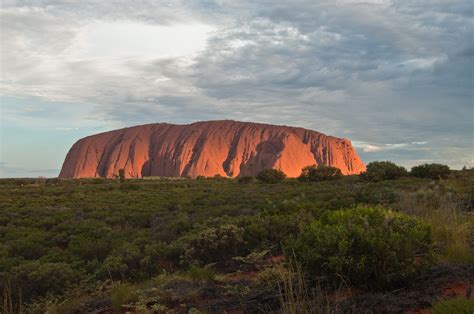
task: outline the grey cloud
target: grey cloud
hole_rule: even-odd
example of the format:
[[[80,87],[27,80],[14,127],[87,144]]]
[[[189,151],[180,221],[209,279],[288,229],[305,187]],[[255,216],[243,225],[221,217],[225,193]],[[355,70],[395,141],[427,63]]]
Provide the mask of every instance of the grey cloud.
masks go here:
[[[204,119],[232,118],[303,126],[377,146],[395,143],[427,141],[429,145],[362,153],[367,160],[375,158],[401,160],[450,160],[457,165],[472,159],[472,117],[473,81],[472,4],[468,1],[272,1],[271,5],[253,1],[221,1],[179,1],[167,2],[131,1],[106,2],[93,1],[62,3],[52,1],[6,2],[7,15],[15,27],[6,26],[8,45],[2,42],[2,47],[13,45],[18,54],[7,52],[1,62],[11,71],[22,73],[15,82],[1,82],[5,94],[25,93],[45,98],[84,102],[96,106],[90,117],[98,117],[125,125],[155,121],[186,122]],[[99,60],[70,61],[63,63],[54,63],[57,52],[66,48],[78,24],[89,19],[125,19],[157,24],[169,24],[201,20],[218,28],[209,39],[205,50],[192,60],[181,58],[146,60],[120,60],[120,67],[127,70],[122,73],[112,71]],[[27,38],[38,36],[26,52],[14,39],[18,34]],[[41,12],[24,23],[17,15]],[[45,60],[50,62],[51,68],[36,67]]]

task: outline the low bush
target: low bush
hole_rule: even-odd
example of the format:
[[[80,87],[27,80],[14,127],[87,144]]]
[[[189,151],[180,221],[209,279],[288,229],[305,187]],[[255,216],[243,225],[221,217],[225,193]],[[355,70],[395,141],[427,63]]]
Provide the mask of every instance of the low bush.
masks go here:
[[[196,265],[194,265],[190,267],[190,268],[186,273],[186,274],[188,278],[195,282],[209,282],[214,280],[216,275],[216,274],[212,267],[208,265],[203,267],[200,267]]]
[[[299,181],[324,181],[337,179],[342,177],[341,170],[335,167],[328,166],[324,165],[313,165],[311,166],[303,167],[301,175],[298,178]]]
[[[433,163],[431,164],[425,164],[416,166],[411,169],[411,175],[415,177],[432,179],[434,180],[445,179],[449,176],[450,172],[450,168],[446,165],[445,165]]]
[[[114,239],[109,236],[100,236],[82,235],[82,234],[72,238],[68,245],[69,251],[74,255],[84,260],[91,261],[96,259],[99,261],[103,261],[108,256],[109,252],[113,249],[113,245]]]
[[[227,180],[228,178],[227,176],[219,175],[221,174],[217,174],[215,175],[210,179],[219,180]]]
[[[459,297],[452,299],[444,299],[439,301],[433,306],[432,311],[433,314],[453,314],[464,313],[469,314],[474,313],[474,299],[468,299],[465,297]]]
[[[403,167],[395,164],[389,161],[373,161],[375,162],[370,162],[367,166],[366,172],[362,173],[362,177],[371,181],[391,180],[403,177],[408,176],[407,170]]]
[[[250,176],[242,176],[237,179],[237,182],[241,184],[246,184],[250,183],[254,181],[254,177]]]
[[[284,249],[286,257],[301,263],[311,278],[321,277],[332,283],[340,282],[341,276],[351,284],[357,286],[371,288],[387,288],[395,286],[409,279],[425,266],[429,265],[433,258],[433,247],[429,226],[412,217],[378,208],[360,207],[351,210],[340,210],[326,213],[319,221],[314,221],[309,227],[299,238],[289,240]]]
[[[261,171],[260,171],[256,177],[259,180],[265,183],[277,183],[282,181],[286,178],[286,174],[280,170],[276,169],[265,169]]]
[[[385,205],[392,204],[400,199],[400,192],[392,187],[386,186],[380,186],[374,183],[373,184],[362,186],[364,187],[354,187],[355,197],[353,204],[357,203],[378,205],[382,204]],[[340,199],[341,201],[347,199],[347,197],[341,197]]]
[[[129,191],[133,191],[140,190],[141,186],[135,183],[127,182],[123,182],[125,183],[121,183],[120,188],[120,190]]]
[[[189,264],[193,264],[195,262],[206,264],[223,261],[232,257],[237,256],[242,249],[244,243],[243,236],[243,229],[233,224],[229,224],[225,225],[222,225],[215,228],[211,227],[204,230],[199,233],[194,235],[187,239],[184,248],[184,261]]]
[[[63,263],[52,263],[48,262],[44,263],[39,261],[27,261],[11,269],[8,279],[0,277],[0,282],[5,279],[5,284],[10,281],[11,285],[11,291],[14,293],[18,292],[22,294],[18,297],[28,300],[36,297],[40,297],[52,294],[62,294],[69,288],[78,283],[84,278],[82,272],[74,269],[69,264]],[[2,292],[5,288],[4,284],[0,283],[0,288]]]
[[[139,277],[140,267],[140,258],[142,255],[140,249],[136,246],[130,243],[125,243],[119,248],[113,250],[111,254],[105,259],[103,267],[105,271],[102,272],[109,276],[110,276],[114,279],[120,279],[125,280],[131,278],[135,278]]]
[[[258,216],[250,219],[244,230],[244,238],[248,247],[254,248],[257,247],[271,247],[274,254],[275,253],[281,253],[282,244],[288,237],[297,235],[312,219],[312,216],[310,212],[303,210],[297,211],[293,210],[285,212],[285,211],[274,210],[272,211],[265,211]]]

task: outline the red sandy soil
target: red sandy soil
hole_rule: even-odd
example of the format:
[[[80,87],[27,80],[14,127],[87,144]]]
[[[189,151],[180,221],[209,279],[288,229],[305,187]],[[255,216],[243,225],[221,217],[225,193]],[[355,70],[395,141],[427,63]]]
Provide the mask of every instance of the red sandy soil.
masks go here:
[[[390,313],[423,314],[431,313],[431,306],[441,298],[448,297],[465,296],[468,287],[474,278],[474,265],[457,266],[446,265],[433,268],[418,278],[413,278],[412,285],[389,292],[371,292],[350,288],[339,291],[329,296],[330,301],[337,303],[337,308],[343,313]],[[232,285],[238,290],[252,285],[258,274],[257,270],[239,272],[226,276],[222,281],[211,283],[202,292],[204,293],[189,299],[178,299],[173,306],[174,313],[188,313],[189,308],[213,309],[214,313],[227,313],[231,314],[273,312],[279,301],[272,290],[253,290],[244,300],[228,294],[228,285]],[[281,262],[282,256],[277,256],[272,258],[268,258],[264,261],[268,266],[274,260]],[[113,313],[113,311],[109,308],[99,313]],[[127,308],[133,313],[133,307]],[[179,291],[178,285],[174,291]]]
[[[442,289],[442,295],[448,297],[452,298],[460,296],[466,297],[467,295],[468,290],[469,286],[466,283],[462,282],[454,282],[448,284],[444,287]],[[472,299],[473,298],[472,294],[471,292],[470,299]]]
[[[461,297],[466,297],[469,286],[469,285],[464,282],[451,282],[453,283],[448,283],[443,286],[440,290],[440,297],[452,298]],[[406,314],[427,314],[431,313],[431,309],[429,306],[428,308],[418,309],[409,310],[404,313]],[[473,299],[472,293],[469,298]]]

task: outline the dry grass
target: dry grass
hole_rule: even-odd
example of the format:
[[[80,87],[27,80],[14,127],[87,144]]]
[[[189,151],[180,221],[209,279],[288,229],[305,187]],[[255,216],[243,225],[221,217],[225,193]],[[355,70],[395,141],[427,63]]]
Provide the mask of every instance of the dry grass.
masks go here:
[[[448,181],[445,181],[432,184],[428,187],[415,192],[409,192],[402,194],[399,203],[395,206],[400,210],[418,216],[426,222],[431,225],[433,238],[435,242],[442,252],[442,261],[453,263],[469,263],[474,262],[473,245],[474,215],[470,212],[466,211],[465,206],[465,200],[454,192]]]
[[[277,275],[276,286],[277,286],[281,312],[287,314],[312,313],[337,313],[337,304],[331,302],[329,293],[322,290],[319,284],[309,284],[305,276],[305,273],[300,264],[293,261],[289,261],[287,267],[280,264],[275,266],[275,270]]]
[[[117,311],[120,311],[121,307],[136,299],[135,289],[132,285],[124,283],[125,284],[115,284],[112,289],[110,297],[111,299],[113,308]]]
[[[11,285],[8,281],[4,287],[3,295],[1,301],[0,309],[0,313],[5,314],[21,314],[26,313],[23,307],[22,296],[21,290],[18,291],[18,300],[15,300],[15,298],[11,289]]]
[[[454,299],[444,299],[435,304],[432,310],[432,314],[447,314],[468,313],[474,313],[474,299],[468,299],[464,297],[459,297]]]

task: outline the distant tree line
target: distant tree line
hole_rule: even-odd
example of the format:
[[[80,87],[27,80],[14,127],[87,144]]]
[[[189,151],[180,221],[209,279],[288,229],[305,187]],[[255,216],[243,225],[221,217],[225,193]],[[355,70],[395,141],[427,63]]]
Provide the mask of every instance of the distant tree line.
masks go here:
[[[432,179],[434,180],[445,179],[450,175],[451,171],[448,165],[434,163],[428,164],[424,164],[412,167],[410,172],[405,168],[390,161],[373,161],[368,164],[365,172],[360,174],[361,177],[369,181],[375,181],[392,180],[404,177],[412,176],[412,177]],[[326,181],[338,179],[343,176],[340,169],[335,167],[324,165],[311,165],[303,168],[300,175],[297,179],[302,182],[313,182]],[[238,182],[244,184],[253,182],[254,179],[266,183],[274,184],[285,180],[287,176],[284,172],[278,169],[263,169],[257,174],[255,178],[251,176],[244,176],[237,178]],[[125,180],[125,173],[124,169],[119,169],[118,178],[122,184]],[[217,174],[211,179],[226,179]],[[196,177],[197,180],[209,179],[201,175]]]
[[[375,161],[369,163],[365,172],[359,175],[364,179],[370,181],[392,180],[410,176],[420,178],[424,178],[436,180],[448,178],[451,172],[449,166],[435,163],[428,164],[424,164],[412,167],[409,173],[406,168],[389,161]],[[303,168],[301,174],[297,179],[302,182],[313,182],[335,180],[343,176],[339,168],[323,165],[312,165]],[[283,181],[286,177],[285,173],[277,169],[263,169],[256,177],[257,180],[267,183],[275,183]],[[252,181],[253,177],[241,177],[238,182],[247,183]]]

